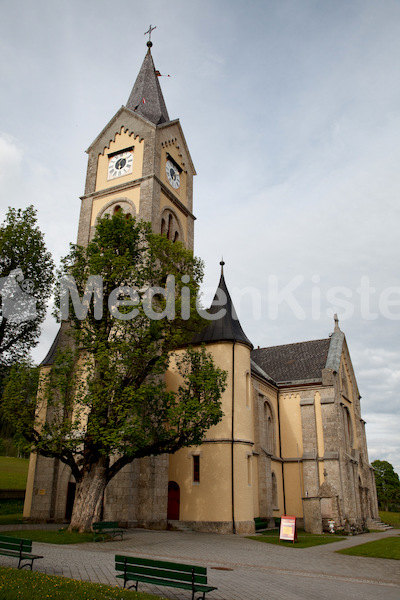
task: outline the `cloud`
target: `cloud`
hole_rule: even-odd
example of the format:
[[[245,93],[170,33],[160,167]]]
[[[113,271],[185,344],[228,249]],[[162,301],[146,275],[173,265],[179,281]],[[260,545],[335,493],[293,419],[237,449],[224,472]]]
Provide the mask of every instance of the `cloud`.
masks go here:
[[[400,424],[400,418],[399,414],[380,414],[376,412],[366,412],[363,416],[367,423],[366,428],[369,458],[370,462],[377,460],[385,460],[392,464],[396,472],[400,474],[400,440],[399,436]]]
[[[348,341],[366,414],[387,419],[399,413],[399,321],[384,315],[378,302],[390,287],[400,286],[398,273],[400,205],[400,172],[397,165],[400,152],[400,88],[396,58],[400,51],[400,3],[389,1],[383,7],[373,0],[321,3],[312,0],[244,3],[238,0],[205,0],[201,3],[155,0],[150,4],[125,6],[126,18],[122,21],[105,0],[72,1],[54,9],[39,0],[39,6],[21,0],[6,4],[0,27],[0,64],[5,92],[0,97],[3,133],[0,137],[0,168],[1,216],[8,206],[36,205],[49,250],[58,258],[68,252],[68,242],[76,240],[80,196],[84,191],[86,161],[83,152],[127,98],[146,51],[144,32],[157,13],[152,52],[157,68],[172,76],[161,81],[171,119],[179,116],[198,175],[194,186],[195,252],[206,261],[205,287],[211,288],[211,298],[218,283],[221,255],[225,261],[225,278],[235,300],[244,330],[255,345],[266,346],[327,337],[333,328],[332,309],[337,311]],[[276,277],[281,290],[297,276],[305,278],[294,294],[305,316],[301,318],[283,301],[275,318],[270,317],[270,277]],[[350,290],[351,315],[327,296],[333,286]],[[368,277],[371,292],[364,314],[359,291],[363,277]],[[52,333],[45,333],[38,360],[47,353]],[[372,445],[386,453],[384,433]],[[385,426],[369,419],[368,434]],[[241,298],[242,290],[251,287],[255,295]],[[57,325],[45,324],[45,332],[55,332]],[[261,297],[261,318],[255,315]]]
[[[21,174],[21,167],[23,160],[23,152],[18,144],[16,139],[6,133],[0,132],[0,186],[5,197],[12,197],[13,186],[15,186],[15,181]]]

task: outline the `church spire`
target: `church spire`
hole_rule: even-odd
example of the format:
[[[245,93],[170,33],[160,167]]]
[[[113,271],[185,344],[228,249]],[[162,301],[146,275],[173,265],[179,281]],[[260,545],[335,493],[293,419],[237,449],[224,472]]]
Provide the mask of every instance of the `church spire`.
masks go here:
[[[148,49],[142,65],[126,105],[127,108],[137,113],[156,125],[167,122],[170,120],[154,64],[151,52],[152,43],[149,39],[147,43]]]
[[[214,320],[210,320],[208,325],[199,333],[195,337],[192,341],[193,344],[220,342],[228,341],[231,342],[239,342],[247,345],[250,349],[254,348],[252,344],[245,334],[242,328],[225,282],[223,268],[225,264],[222,259],[220,263],[221,269],[221,275],[219,284],[213,301],[210,308],[207,312],[211,315],[221,314],[220,318]]]

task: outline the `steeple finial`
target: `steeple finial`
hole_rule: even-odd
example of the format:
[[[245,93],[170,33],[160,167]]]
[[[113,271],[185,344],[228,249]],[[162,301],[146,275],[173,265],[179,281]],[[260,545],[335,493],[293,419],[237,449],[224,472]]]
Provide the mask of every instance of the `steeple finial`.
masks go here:
[[[339,325],[339,319],[337,314],[335,312],[334,316],[334,320],[335,322],[334,332],[339,332],[341,331]]]
[[[145,32],[144,35],[149,35],[149,39],[147,43],[147,45],[150,49],[152,47],[151,36],[152,31],[156,28],[156,26],[152,27],[150,23],[150,25],[148,31]]]
[[[164,123],[170,120],[163,96],[158,77],[150,50],[152,44],[150,40],[147,42],[148,48],[143,63],[125,107],[156,125]],[[155,27],[150,26],[146,33],[151,37],[151,32]]]
[[[253,348],[252,344],[245,334],[240,323],[231,298],[224,278],[223,269],[225,263],[222,259],[220,262],[221,268],[221,276],[217,290],[213,301],[208,311],[209,316],[206,320],[208,323],[202,331],[195,335],[192,341],[193,344],[225,342],[239,342],[244,344],[251,349]]]

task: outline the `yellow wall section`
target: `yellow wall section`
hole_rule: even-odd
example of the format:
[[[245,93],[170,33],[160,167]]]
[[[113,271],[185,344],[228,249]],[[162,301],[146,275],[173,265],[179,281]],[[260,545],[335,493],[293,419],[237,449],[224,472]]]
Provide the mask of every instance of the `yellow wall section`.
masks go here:
[[[204,444],[199,448],[183,448],[170,457],[169,480],[178,483],[181,491],[180,520],[199,521],[231,521],[231,486],[229,474],[230,470],[230,458],[231,448],[230,444]],[[192,474],[193,464],[192,454],[200,450],[200,483],[194,483]],[[223,472],[225,477],[220,477]]]
[[[286,505],[286,514],[290,515],[294,515],[301,518],[303,514],[302,497],[304,496],[303,492],[302,477],[302,465],[295,462],[293,463],[287,463],[284,465],[285,483]]]
[[[124,132],[124,128],[121,128],[121,132],[116,134],[115,140],[110,143],[109,148],[105,149],[103,154],[99,155],[98,162],[98,166],[96,184],[96,191],[112,187],[116,185],[137,179],[142,178],[143,158],[144,142],[135,137],[134,133]],[[133,154],[133,168],[132,173],[107,181],[109,160],[108,155],[113,153],[130,147],[134,147]]]
[[[35,472],[37,459],[37,453],[30,453],[30,459],[27,480],[25,498],[23,512],[23,517],[28,519],[31,515],[31,509],[33,496],[33,492]]]
[[[113,201],[117,202],[119,199],[122,203],[124,199],[131,200],[135,206],[137,215],[139,213],[140,197],[140,186],[138,185],[128,189],[121,192],[112,193],[106,196],[102,196],[94,199],[93,204],[91,220],[91,226],[94,226],[96,224],[96,220],[99,214],[103,209],[109,202]]]
[[[167,178],[166,174],[166,170],[167,154],[169,154],[182,169],[181,158],[179,154],[178,149],[173,145],[168,145],[168,148],[162,148],[161,155],[161,163],[160,178],[161,180],[171,192],[179,198],[179,200],[187,206],[187,176],[185,170],[180,173],[180,186],[176,189],[171,186]]]
[[[169,470],[169,480],[177,483],[181,490],[180,519],[192,521],[228,521],[232,520],[231,485],[232,446],[230,441],[232,433],[232,373],[233,343],[208,344],[207,351],[211,353],[217,365],[228,372],[227,388],[222,398],[223,419],[207,431],[205,437],[206,442],[197,448],[182,449],[170,457]],[[250,367],[250,353],[248,348],[240,344],[234,346],[235,370],[235,417],[234,438],[239,442],[234,444],[235,486],[235,521],[252,521],[254,514],[253,498],[256,470],[255,459],[252,455],[252,445],[242,442],[253,441],[252,411],[246,404],[246,375]],[[166,376],[167,389],[176,390],[179,385],[179,377],[175,370],[174,361],[172,361]],[[200,453],[200,483],[193,483],[193,453]],[[251,474],[249,483],[249,469]]]
[[[282,439],[282,458],[294,458],[301,457],[303,453],[300,404],[300,398],[298,394],[288,393],[290,394],[282,394],[280,402],[280,412]]]

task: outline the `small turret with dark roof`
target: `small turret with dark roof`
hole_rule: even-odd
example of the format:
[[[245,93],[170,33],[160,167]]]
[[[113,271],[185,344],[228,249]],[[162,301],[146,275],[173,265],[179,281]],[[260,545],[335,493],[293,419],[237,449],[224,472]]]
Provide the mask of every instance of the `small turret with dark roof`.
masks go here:
[[[140,115],[156,125],[170,121],[168,113],[156,71],[151,53],[151,48],[152,42],[147,42],[148,50],[126,105],[127,108]]]
[[[240,324],[231,298],[224,279],[223,267],[225,263],[221,260],[221,277],[214,299],[208,312],[211,315],[216,315],[221,312],[222,313],[220,317],[210,321],[208,325],[199,333],[195,336],[192,342],[194,344],[224,342],[237,342],[247,345],[250,349],[254,348],[252,344],[245,334]]]

